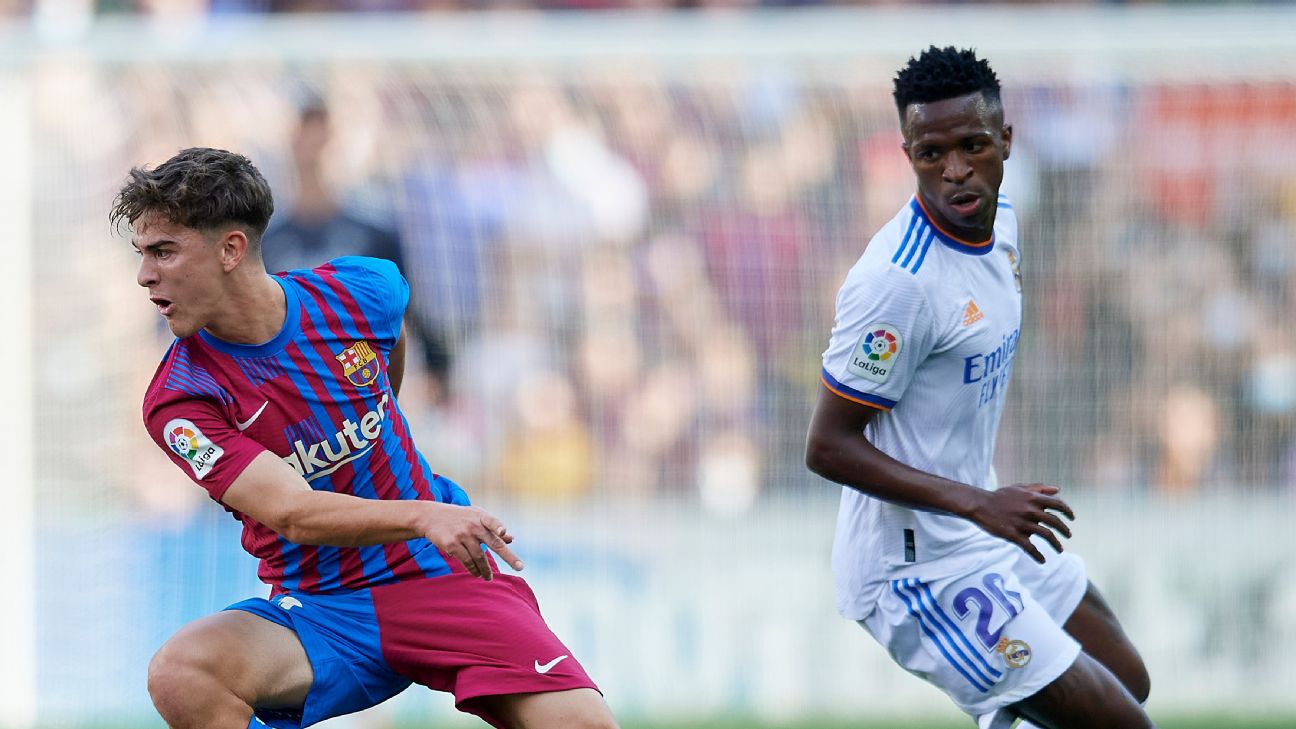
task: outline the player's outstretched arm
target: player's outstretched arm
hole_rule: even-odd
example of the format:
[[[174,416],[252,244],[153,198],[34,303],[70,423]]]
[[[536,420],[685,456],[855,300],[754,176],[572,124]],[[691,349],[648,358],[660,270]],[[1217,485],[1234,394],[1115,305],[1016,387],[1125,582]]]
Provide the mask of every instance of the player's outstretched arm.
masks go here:
[[[1062,546],[1057,534],[1070,538],[1071,531],[1055,511],[1074,519],[1074,514],[1066,503],[1055,496],[1057,487],[1038,484],[1008,487],[989,491],[940,477],[908,466],[876,448],[864,435],[865,428],[879,410],[843,398],[822,386],[807,436],[806,463],[808,468],[819,475],[881,499],[911,508],[952,514],[970,520],[989,533],[1016,544],[1038,562],[1044,562],[1044,556],[1030,541],[1031,535],[1039,535],[1061,552]]]
[[[444,553],[460,561],[471,574],[489,580],[494,575],[482,547],[486,545],[515,569],[522,570],[523,564],[507,545],[514,540],[500,519],[479,508],[425,501],[365,499],[349,495],[314,490],[287,464],[271,453],[265,451],[255,458],[222,495],[222,503],[255,519],[293,543],[339,546],[364,546],[397,542],[422,537],[428,539]]]

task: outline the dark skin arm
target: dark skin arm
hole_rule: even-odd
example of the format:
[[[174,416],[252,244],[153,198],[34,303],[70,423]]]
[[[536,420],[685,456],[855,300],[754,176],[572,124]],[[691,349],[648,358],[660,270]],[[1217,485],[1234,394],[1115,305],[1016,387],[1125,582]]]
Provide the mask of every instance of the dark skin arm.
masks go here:
[[[898,461],[879,450],[865,437],[864,428],[882,411],[846,399],[822,386],[807,437],[806,464],[810,470],[823,477],[892,503],[920,510],[948,513],[971,521],[987,532],[1017,545],[1041,564],[1046,558],[1030,541],[1031,535],[1040,535],[1061,553],[1062,546],[1057,534],[1070,538],[1070,528],[1054,511],[1074,520],[1072,509],[1055,495],[1059,489],[1055,486],[1041,484],[1013,485],[989,491],[926,473]]]

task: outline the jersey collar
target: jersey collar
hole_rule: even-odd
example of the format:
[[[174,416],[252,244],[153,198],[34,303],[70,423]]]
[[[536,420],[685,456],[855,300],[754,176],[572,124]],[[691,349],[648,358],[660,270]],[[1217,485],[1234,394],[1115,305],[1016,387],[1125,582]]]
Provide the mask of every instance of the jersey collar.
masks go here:
[[[930,226],[939,240],[948,247],[959,252],[972,255],[985,255],[993,250],[995,239],[993,232],[990,238],[980,242],[972,242],[961,239],[948,233],[939,226],[928,213],[919,196],[915,194],[911,199],[910,206],[914,214],[920,217],[926,224]]]
[[[222,340],[200,329],[198,334],[204,342],[219,351],[232,356],[245,357],[267,357],[279,353],[284,347],[300,330],[300,302],[295,286],[280,276],[276,275],[271,278],[284,290],[286,311],[285,321],[280,331],[269,341],[256,345],[249,345],[233,343]]]

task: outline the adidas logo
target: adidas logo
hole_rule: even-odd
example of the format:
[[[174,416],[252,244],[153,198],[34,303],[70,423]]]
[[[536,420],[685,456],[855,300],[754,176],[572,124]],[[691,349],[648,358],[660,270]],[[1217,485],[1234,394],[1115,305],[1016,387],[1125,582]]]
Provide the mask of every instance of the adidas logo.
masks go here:
[[[974,300],[969,300],[968,304],[965,310],[963,320],[963,325],[968,326],[984,318],[984,314],[976,304]]]

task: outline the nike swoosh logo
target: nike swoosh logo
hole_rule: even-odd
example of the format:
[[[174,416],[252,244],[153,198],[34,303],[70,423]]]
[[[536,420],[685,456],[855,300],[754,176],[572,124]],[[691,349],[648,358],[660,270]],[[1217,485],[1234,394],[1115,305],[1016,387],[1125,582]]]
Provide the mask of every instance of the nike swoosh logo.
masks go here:
[[[534,664],[534,668],[537,673],[544,674],[548,673],[552,669],[560,662],[569,657],[568,655],[562,655],[542,665],[537,659]]]
[[[240,431],[244,431],[253,424],[253,423],[262,413],[268,405],[268,399],[262,405],[251,417],[244,422],[235,421],[236,428]]]

